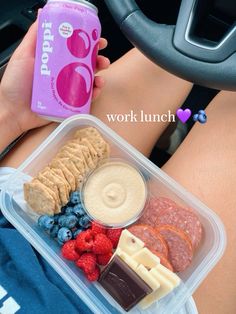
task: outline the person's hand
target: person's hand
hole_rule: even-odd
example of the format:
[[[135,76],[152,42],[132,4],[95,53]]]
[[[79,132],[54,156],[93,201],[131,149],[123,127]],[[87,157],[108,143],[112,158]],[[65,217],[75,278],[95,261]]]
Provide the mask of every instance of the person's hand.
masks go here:
[[[48,124],[50,122],[39,117],[31,111],[31,101],[33,76],[35,57],[37,26],[37,21],[31,27],[22,42],[14,53],[7,67],[0,86],[0,114],[4,115],[8,120],[14,124],[14,133],[19,135],[28,130]],[[94,84],[93,99],[99,95],[104,84],[104,80],[101,76],[96,76]],[[108,58],[102,56],[98,56],[97,61],[97,72],[107,68],[110,63]],[[107,45],[107,41],[103,37],[100,41],[100,50],[105,48]]]

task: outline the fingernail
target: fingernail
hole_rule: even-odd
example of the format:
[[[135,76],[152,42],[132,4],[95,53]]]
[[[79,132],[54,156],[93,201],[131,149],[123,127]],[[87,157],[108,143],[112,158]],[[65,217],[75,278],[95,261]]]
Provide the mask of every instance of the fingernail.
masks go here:
[[[110,59],[106,57],[105,57],[108,65],[112,64],[111,63]]]

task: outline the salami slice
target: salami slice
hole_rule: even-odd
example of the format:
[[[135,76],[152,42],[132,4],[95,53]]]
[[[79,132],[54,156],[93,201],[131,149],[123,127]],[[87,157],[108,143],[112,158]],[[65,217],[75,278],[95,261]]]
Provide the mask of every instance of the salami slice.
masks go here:
[[[163,211],[162,212],[157,218],[156,223],[156,227],[169,224],[167,225],[172,225],[181,229],[188,235],[191,241],[193,247],[195,250],[198,246],[201,240],[202,236],[202,228],[201,223],[198,218],[197,215],[190,210],[179,207],[172,208],[168,208]]]
[[[162,197],[156,198],[158,197],[154,197],[150,199],[145,208],[142,216],[139,221],[141,224],[145,224],[150,225],[154,227],[156,226],[156,222],[157,218],[164,210],[169,209],[171,210],[172,209],[177,207],[177,204],[173,201],[167,198]]]
[[[144,242],[146,247],[151,250],[152,249],[157,251],[164,255],[166,258],[168,255],[168,250],[167,245],[161,234],[155,231],[155,229],[147,225],[141,224],[139,225],[135,225],[131,226],[128,230],[135,236],[142,240]]]
[[[179,272],[183,271],[191,264],[193,256],[193,250],[191,242],[187,234],[183,231],[173,226],[168,225],[164,225],[157,228],[156,229],[163,237],[165,240],[168,246],[169,255],[168,256],[171,263],[175,272]]]
[[[160,262],[160,263],[171,271],[173,272],[173,268],[171,264],[167,258],[161,253],[157,251],[153,250],[150,251],[157,256],[158,258],[159,256]]]

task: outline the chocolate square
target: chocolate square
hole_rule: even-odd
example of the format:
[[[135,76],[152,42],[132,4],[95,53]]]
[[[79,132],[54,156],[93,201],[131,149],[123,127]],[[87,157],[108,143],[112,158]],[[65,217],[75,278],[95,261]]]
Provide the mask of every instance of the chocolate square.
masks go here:
[[[103,271],[100,277],[99,281],[101,285],[121,306],[125,311],[129,311],[136,305],[146,296],[152,292],[152,289],[127,265],[119,256],[115,256],[109,264]]]

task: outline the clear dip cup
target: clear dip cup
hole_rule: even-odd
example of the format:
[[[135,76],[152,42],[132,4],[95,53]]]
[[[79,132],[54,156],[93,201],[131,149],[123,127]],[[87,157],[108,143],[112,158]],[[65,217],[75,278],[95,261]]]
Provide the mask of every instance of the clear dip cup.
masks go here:
[[[110,158],[100,163],[100,164],[95,170],[90,172],[84,181],[80,192],[82,204],[84,209],[86,213],[90,218],[91,220],[96,222],[99,224],[109,228],[124,228],[134,223],[141,217],[146,204],[148,201],[148,189],[147,184],[145,178],[140,170],[129,162],[123,159],[117,158]],[[140,208],[138,212],[132,218],[127,220],[122,223],[103,223],[105,222],[98,219],[90,213],[85,204],[85,199],[84,194],[87,182],[92,178],[94,174],[99,171],[102,167],[113,163],[120,163],[125,164],[136,170],[143,182],[145,191],[144,192],[145,196],[144,197],[144,201],[140,204]]]

